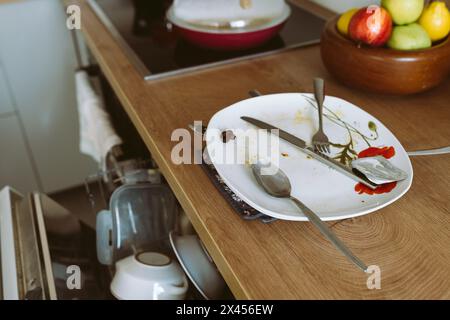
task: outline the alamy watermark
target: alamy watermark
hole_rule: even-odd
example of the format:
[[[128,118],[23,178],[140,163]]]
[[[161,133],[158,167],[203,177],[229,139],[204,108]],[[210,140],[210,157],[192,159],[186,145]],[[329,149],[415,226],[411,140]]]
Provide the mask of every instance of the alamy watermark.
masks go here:
[[[381,268],[377,265],[372,265],[367,268],[367,269],[366,273],[370,274],[370,275],[367,280],[366,284],[368,289],[371,290],[377,289],[377,290],[381,289]]]
[[[69,290],[81,290],[81,270],[79,266],[77,265],[71,265],[66,268],[66,273],[67,277],[66,281],[66,285]]]
[[[79,6],[77,5],[70,5],[66,7],[66,12],[68,16],[66,20],[66,25],[69,30],[80,30],[81,28],[81,10]]]
[[[196,134],[184,128],[180,128],[173,131],[171,137],[171,141],[178,143],[172,148],[171,156],[171,160],[175,165],[188,164],[200,164],[205,163],[209,164],[212,162],[216,165],[250,165],[260,163],[264,164],[261,174],[271,175],[277,172],[281,154],[280,151],[279,130],[275,129],[268,132],[267,130],[251,128],[247,129],[209,129],[207,135]],[[202,125],[202,121],[196,121],[193,126],[201,131]],[[203,141],[208,145],[207,154],[203,153]]]

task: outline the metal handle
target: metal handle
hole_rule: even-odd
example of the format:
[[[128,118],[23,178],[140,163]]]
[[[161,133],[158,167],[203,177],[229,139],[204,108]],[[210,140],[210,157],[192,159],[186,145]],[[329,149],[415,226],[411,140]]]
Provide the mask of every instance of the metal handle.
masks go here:
[[[314,81],[314,93],[317,104],[319,115],[319,129],[322,130],[323,109],[324,95],[324,80],[320,78],[315,78]]]
[[[437,148],[438,149],[421,150],[408,152],[408,155],[411,156],[416,156],[435,155],[446,154],[450,153],[450,145],[449,147]]]
[[[355,256],[345,244],[338,238],[320,218],[311,210],[299,200],[291,196],[290,198],[299,208],[305,215],[321,232],[327,239],[333,243],[336,248],[340,251],[353,263],[360,269],[365,272],[367,271],[367,267],[359,258]]]

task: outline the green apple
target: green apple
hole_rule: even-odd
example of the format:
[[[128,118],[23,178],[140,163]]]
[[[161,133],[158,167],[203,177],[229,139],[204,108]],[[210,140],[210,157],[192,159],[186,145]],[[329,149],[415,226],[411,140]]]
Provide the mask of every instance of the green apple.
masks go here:
[[[431,47],[432,43],[431,39],[426,31],[423,27],[416,23],[411,24],[402,26],[394,26],[391,37],[387,43],[388,47],[399,50],[414,50],[427,48]]]
[[[390,14],[395,24],[400,25],[408,24],[416,21],[420,16],[424,8],[424,0],[382,0],[381,4]]]

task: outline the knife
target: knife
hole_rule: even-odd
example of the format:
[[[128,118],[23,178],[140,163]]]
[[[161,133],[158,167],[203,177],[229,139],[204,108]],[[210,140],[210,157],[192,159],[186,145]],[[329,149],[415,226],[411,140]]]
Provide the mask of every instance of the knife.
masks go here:
[[[441,148],[424,150],[413,151],[407,152],[409,156],[414,156],[431,155],[435,155],[446,154],[450,153],[450,146]]]
[[[306,154],[317,160],[322,163],[334,169],[350,178],[367,186],[372,189],[378,188],[378,185],[368,180],[365,176],[359,175],[350,168],[335,160],[321,153],[315,151],[311,148],[307,146],[305,141],[283,130],[265,122],[250,117],[242,116],[241,119],[258,127],[269,131],[274,130],[278,130],[278,136],[282,139],[294,145]]]

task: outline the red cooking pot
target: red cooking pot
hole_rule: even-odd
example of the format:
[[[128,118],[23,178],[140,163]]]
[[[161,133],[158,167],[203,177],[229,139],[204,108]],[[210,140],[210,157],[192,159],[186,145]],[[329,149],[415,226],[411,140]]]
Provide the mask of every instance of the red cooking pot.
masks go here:
[[[175,31],[183,38],[187,41],[201,47],[211,49],[232,51],[235,50],[242,50],[252,48],[263,44],[278,34],[281,30],[292,12],[288,4],[280,16],[269,21],[255,25],[243,27],[215,28],[208,26],[203,26],[200,24],[194,24],[183,20],[176,17],[172,6],[167,13],[167,19],[173,26]]]

